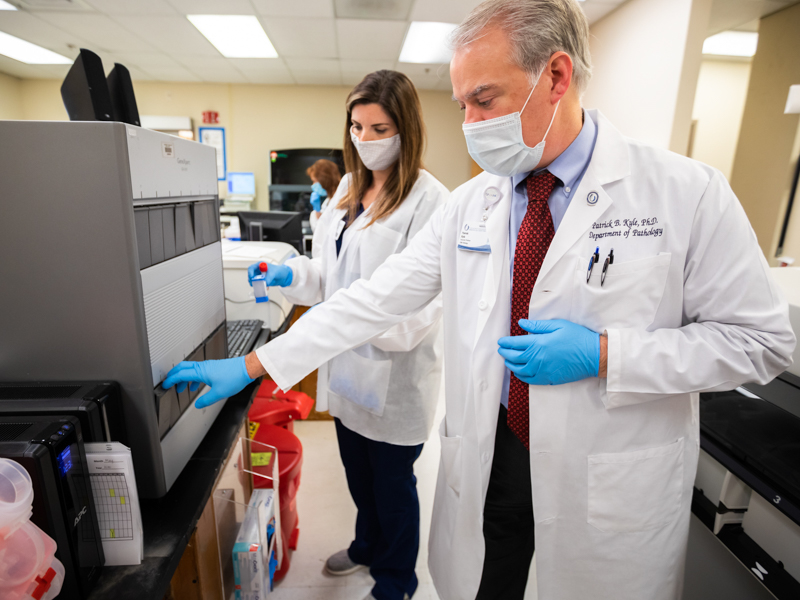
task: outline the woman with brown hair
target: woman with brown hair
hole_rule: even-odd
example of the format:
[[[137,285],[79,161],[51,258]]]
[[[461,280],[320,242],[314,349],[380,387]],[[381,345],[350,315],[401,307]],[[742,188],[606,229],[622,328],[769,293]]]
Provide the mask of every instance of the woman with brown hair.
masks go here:
[[[322,212],[326,209],[329,201],[334,195],[340,183],[341,179],[339,168],[334,162],[324,159],[319,159],[305,171],[312,182],[312,192],[310,201],[313,209],[310,216],[310,225],[313,232],[316,228],[316,225]]]
[[[419,313],[366,344],[340,355],[318,370],[317,410],[328,410],[335,417],[337,437],[351,495],[358,509],[354,542],[328,559],[325,567],[332,575],[347,575],[367,565],[376,583],[369,597],[379,600],[401,600],[414,594],[418,582],[414,571],[419,545],[419,505],[413,466],[431,432],[440,383],[442,362],[440,336],[441,298],[437,298]],[[362,278],[367,278],[392,255],[401,252],[449,197],[449,191],[421,166],[425,135],[420,103],[412,82],[400,72],[384,70],[367,75],[348,95],[344,148],[346,174],[318,224],[313,259],[303,255],[282,265],[269,265],[269,285],[281,285],[286,298],[299,305],[314,305]]]

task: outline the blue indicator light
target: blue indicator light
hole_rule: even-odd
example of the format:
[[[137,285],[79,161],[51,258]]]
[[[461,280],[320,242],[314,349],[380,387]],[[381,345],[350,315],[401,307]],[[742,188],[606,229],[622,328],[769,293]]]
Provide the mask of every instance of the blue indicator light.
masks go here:
[[[71,470],[72,466],[71,447],[67,446],[58,456],[57,460],[58,464],[59,470],[62,476],[66,476],[69,471]]]

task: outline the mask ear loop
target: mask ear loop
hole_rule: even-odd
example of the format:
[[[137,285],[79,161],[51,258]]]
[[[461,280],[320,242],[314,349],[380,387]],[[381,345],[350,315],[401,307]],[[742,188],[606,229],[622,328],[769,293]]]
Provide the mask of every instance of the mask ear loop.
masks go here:
[[[521,115],[528,103],[532,94],[535,89],[536,85],[538,85],[538,80],[537,78],[537,83],[533,86],[521,110],[520,111],[520,115]]]
[[[556,114],[560,104],[560,100],[559,99],[555,108],[553,116],[544,136],[542,141],[545,141],[554,121]]]

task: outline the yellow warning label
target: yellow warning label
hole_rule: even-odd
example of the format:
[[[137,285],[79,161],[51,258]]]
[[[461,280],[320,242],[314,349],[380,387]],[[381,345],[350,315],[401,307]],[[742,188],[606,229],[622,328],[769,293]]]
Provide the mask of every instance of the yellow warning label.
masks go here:
[[[263,452],[257,453],[253,452],[251,456],[252,456],[252,466],[268,466],[270,463],[272,455],[272,452]]]
[[[114,529],[110,529],[110,536],[111,538],[115,538],[115,531]]]
[[[257,422],[250,422],[249,425],[249,435],[250,439],[254,439],[255,436],[261,423]]]
[[[115,490],[113,489],[109,489],[109,492],[111,497],[115,497]]]
[[[120,497],[120,501],[122,505],[126,504],[126,500],[124,496],[122,497]]]

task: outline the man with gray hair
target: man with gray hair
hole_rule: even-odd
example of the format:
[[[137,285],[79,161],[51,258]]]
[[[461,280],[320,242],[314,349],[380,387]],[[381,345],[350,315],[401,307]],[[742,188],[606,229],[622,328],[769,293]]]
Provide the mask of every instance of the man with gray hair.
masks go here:
[[[721,173],[689,159],[624,138],[599,112],[582,109],[580,97],[591,75],[587,21],[575,0],[490,0],[477,7],[455,32],[451,75],[454,99],[465,113],[463,128],[470,156],[486,171],[460,187],[402,253],[392,256],[372,276],[338,292],[280,336],[244,359],[245,380],[267,373],[285,390],[337,354],[365,343],[419,311],[441,292],[443,301],[446,415],[440,427],[441,457],[429,546],[429,565],[439,596],[445,600],[523,599],[535,546],[539,600],[679,600],[681,594],[692,490],[699,449],[698,392],[731,389],[747,381],[768,382],[788,366],[795,343],[786,304],[771,277],[746,216]],[[202,381],[228,395],[243,386],[215,369],[182,363],[170,381]],[[416,591],[397,590],[397,600]]]

